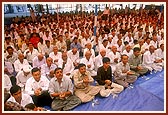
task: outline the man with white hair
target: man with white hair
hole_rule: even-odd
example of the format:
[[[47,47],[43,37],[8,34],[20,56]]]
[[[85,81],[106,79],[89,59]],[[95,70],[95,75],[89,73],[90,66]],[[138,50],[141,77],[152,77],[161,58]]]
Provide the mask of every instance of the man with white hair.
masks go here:
[[[60,69],[61,67],[63,71],[63,75],[67,77],[71,78],[73,73],[74,67],[73,63],[68,57],[67,52],[63,52],[62,55],[62,59],[61,57],[58,62],[58,66]]]
[[[112,68],[112,72],[114,72],[116,70],[116,66],[120,61],[121,56],[119,52],[117,52],[117,48],[114,44],[114,46],[112,46],[111,51],[108,55],[107,53],[107,57],[111,58],[110,59],[110,64]]]
[[[58,65],[58,61],[61,57],[62,53],[58,51],[58,47],[56,46],[53,47],[53,52],[50,53],[49,56],[50,57],[53,59],[54,64]]]
[[[91,76],[96,76],[97,74],[95,70],[94,69],[94,61],[92,57],[91,59],[91,52],[90,51],[86,51],[85,56],[85,57],[80,60],[80,63],[82,63],[86,65],[86,70],[90,72]]]
[[[143,60],[142,64],[151,71],[153,70],[157,71],[161,71],[162,69],[162,60],[158,59],[157,58],[154,52],[155,52],[155,48],[152,44],[150,47],[149,45],[149,51],[146,51],[143,56]]]
[[[95,58],[95,53],[93,48],[92,50],[92,44],[90,43],[86,43],[86,46],[83,52],[83,58],[85,55],[86,51],[90,51],[92,55],[90,56],[93,58]]]
[[[53,79],[54,75],[54,71],[56,67],[57,68],[58,67],[54,64],[53,63],[53,59],[51,57],[47,57],[49,58],[46,58],[46,63],[41,66],[41,75],[46,76],[50,81],[52,77]]]
[[[77,48],[75,47],[73,48],[67,52],[68,58],[72,61],[75,68],[77,68],[80,61],[79,56],[79,52]]]
[[[102,58],[106,56],[106,50],[105,49],[101,49],[98,56],[95,57],[94,62],[95,67],[95,71],[97,71],[99,67],[103,65],[102,59],[104,59]]]
[[[17,73],[22,70],[24,66],[29,65],[28,61],[26,60],[28,59],[24,59],[24,56],[21,52],[19,55],[18,53],[18,58],[14,63],[14,68],[16,72]]]
[[[36,67],[40,68],[41,66],[42,65],[46,63],[46,59],[44,55],[42,53],[38,53],[38,56],[34,57],[33,60],[33,68]]]
[[[130,45],[129,44],[125,46],[125,50],[121,53],[124,54],[125,54],[129,57],[133,54],[133,50],[132,50]]]

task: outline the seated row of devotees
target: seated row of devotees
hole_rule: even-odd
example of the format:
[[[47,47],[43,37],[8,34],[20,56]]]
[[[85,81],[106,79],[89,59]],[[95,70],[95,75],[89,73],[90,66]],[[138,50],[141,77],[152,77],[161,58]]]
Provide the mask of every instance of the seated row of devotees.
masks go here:
[[[23,110],[42,111],[47,109],[41,107],[47,106],[51,107],[51,110],[56,111],[62,110],[67,111],[71,110],[76,107],[82,103],[90,102],[94,99],[96,95],[103,97],[107,97],[110,95],[116,95],[120,93],[131,84],[135,82],[139,76],[150,73],[149,69],[145,67],[140,65],[140,63],[139,58],[135,55],[140,56],[139,53],[134,53],[136,58],[137,58],[135,63],[139,63],[138,65],[134,65],[134,69],[130,69],[129,58],[127,55],[121,55],[121,62],[118,63],[114,72],[110,63],[110,57],[102,57],[102,65],[98,68],[96,76],[91,76],[91,73],[87,69],[87,65],[83,63],[79,64],[77,69],[74,70],[72,77],[69,77],[63,74],[63,68],[58,67],[54,68],[53,77],[50,79],[45,75],[42,74],[41,68],[35,67],[31,69],[27,66],[22,68],[23,73],[27,73],[23,70],[31,71],[31,77],[28,78],[23,87],[18,84],[11,84],[11,80],[7,74],[4,75],[5,79],[4,90],[5,88],[4,96],[5,100],[4,101],[4,111]],[[135,48],[133,52],[139,52],[139,48]],[[158,66],[163,68],[163,66],[159,65]],[[48,57],[49,60],[53,58]]]

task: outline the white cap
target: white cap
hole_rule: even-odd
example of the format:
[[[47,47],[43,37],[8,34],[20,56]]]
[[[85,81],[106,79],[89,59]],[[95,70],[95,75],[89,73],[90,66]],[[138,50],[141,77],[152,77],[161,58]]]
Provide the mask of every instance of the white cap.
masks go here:
[[[26,72],[30,72],[32,68],[31,67],[30,65],[26,65],[23,67],[23,71]]]

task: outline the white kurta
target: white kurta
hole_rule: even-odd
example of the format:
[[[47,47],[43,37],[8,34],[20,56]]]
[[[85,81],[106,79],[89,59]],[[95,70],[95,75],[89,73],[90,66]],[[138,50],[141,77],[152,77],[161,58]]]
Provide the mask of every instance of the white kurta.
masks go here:
[[[37,49],[33,49],[32,54],[29,50],[28,48],[24,53],[24,55],[30,64],[31,63],[32,63],[33,58],[37,56],[39,52],[38,53]],[[26,54],[27,51],[28,51],[30,52]]]
[[[30,72],[27,76],[25,76],[23,71],[19,71],[17,75],[16,76],[16,84],[19,85],[19,86],[24,88],[26,83],[28,79],[32,76]]]
[[[86,70],[90,72],[91,76],[96,76],[97,74],[97,73],[94,69],[94,61],[91,57],[88,61],[86,58],[82,58],[80,61],[80,63],[82,63],[86,65]],[[90,69],[89,67],[88,69],[88,65],[91,65]]]
[[[100,55],[96,56],[94,60],[95,69],[96,73],[97,71],[100,66],[103,66],[103,62],[102,61],[103,57],[99,54]]]
[[[159,63],[154,63],[154,62],[156,58],[155,54],[153,52],[151,55],[150,51],[146,51],[143,56],[143,60],[142,65],[143,65],[151,71],[153,70],[160,71],[162,70],[162,68]]]
[[[33,68],[36,67],[42,67],[40,66],[46,63],[46,60],[45,55],[41,61],[37,58],[39,57],[37,55],[35,58],[34,56],[33,63]]]
[[[94,49],[91,49],[90,51],[92,55],[90,56],[93,58],[95,58],[95,53]],[[85,48],[83,53],[83,57],[85,57],[85,53],[90,50],[87,48]]]
[[[63,69],[63,74],[66,76],[71,78],[73,74],[74,66],[72,61],[68,58],[66,63]],[[63,61],[61,57],[58,62],[58,67],[62,68],[63,66]],[[65,75],[69,73],[70,73],[70,75]]]
[[[8,75],[6,74],[4,74],[4,87],[7,92],[9,92],[11,87],[12,87],[12,84],[10,79]]]
[[[67,53],[69,58],[70,58],[73,63],[75,63],[73,62],[79,63],[80,59],[79,58],[79,52],[78,50],[76,54],[73,54],[72,50],[69,50]]]
[[[24,59],[22,64],[19,59],[15,61],[14,64],[15,71],[18,72],[22,70],[24,66],[29,65],[28,61],[26,60],[28,59]]]
[[[53,62],[57,65],[58,65],[58,61],[61,57],[62,59],[62,53],[61,52],[57,52],[56,56],[54,53],[55,52],[51,52],[49,55],[49,58],[50,56],[53,60]],[[56,60],[57,60],[57,61],[56,62]]]
[[[107,57],[111,58],[110,59],[110,64],[112,68],[112,72],[113,74],[115,70],[116,72],[116,67],[117,63],[113,61],[115,60],[114,59],[118,58],[118,62],[120,62],[121,58],[121,56],[119,52],[115,52],[117,53],[115,54],[111,51],[108,55],[107,53]]]
[[[125,50],[121,53],[124,54],[125,54],[129,57],[133,54],[133,50],[130,50],[130,52],[128,52]]]

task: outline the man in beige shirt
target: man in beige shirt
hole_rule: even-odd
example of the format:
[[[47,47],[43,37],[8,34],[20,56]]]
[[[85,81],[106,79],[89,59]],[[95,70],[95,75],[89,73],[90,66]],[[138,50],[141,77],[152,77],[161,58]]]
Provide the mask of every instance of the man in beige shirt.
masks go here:
[[[94,80],[91,76],[89,72],[87,71],[86,70],[86,65],[81,63],[78,67],[79,67],[77,71],[74,72],[73,80],[74,80],[75,91],[75,95],[79,97],[80,98],[82,102],[88,102],[92,100],[93,98],[94,100],[95,95],[99,93],[100,89],[98,86],[92,86],[90,85]]]
[[[130,66],[128,62],[128,56],[124,54],[124,55],[121,56],[121,62],[117,64],[116,69],[116,71],[114,73],[114,77],[116,82],[121,85],[125,87],[125,88],[129,86],[129,84],[134,83],[136,81],[139,74],[136,73],[130,70]]]

